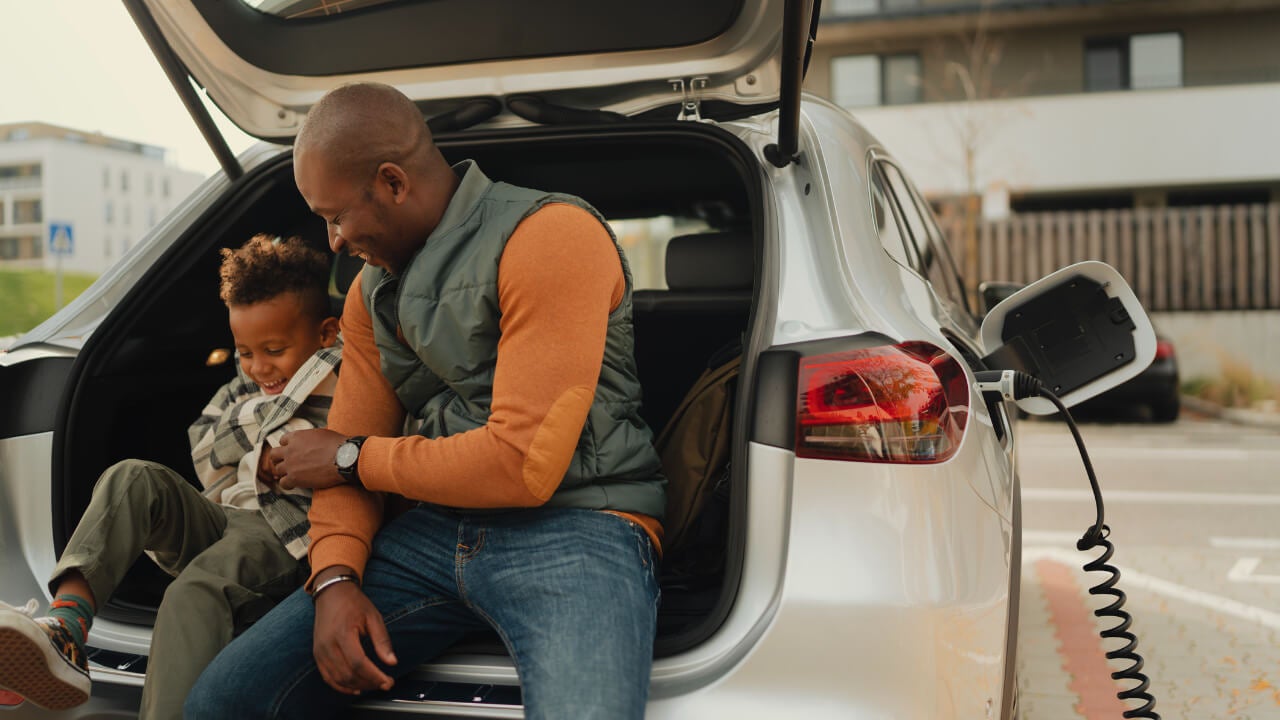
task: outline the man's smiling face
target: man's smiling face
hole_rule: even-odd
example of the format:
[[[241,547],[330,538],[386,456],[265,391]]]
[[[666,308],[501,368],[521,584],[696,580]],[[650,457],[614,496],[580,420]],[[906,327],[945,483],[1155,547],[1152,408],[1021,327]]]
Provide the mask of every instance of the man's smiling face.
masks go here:
[[[412,254],[391,218],[395,205],[383,202],[376,175],[372,174],[362,182],[356,182],[331,169],[317,152],[300,153],[295,160],[295,180],[301,194],[314,213],[325,220],[330,248],[335,253],[344,252],[393,273],[402,268]]]

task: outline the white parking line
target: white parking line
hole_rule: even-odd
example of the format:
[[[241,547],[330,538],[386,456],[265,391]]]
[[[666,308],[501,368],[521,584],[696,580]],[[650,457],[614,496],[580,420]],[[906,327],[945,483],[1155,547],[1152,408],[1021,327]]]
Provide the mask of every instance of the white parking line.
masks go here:
[[[1240,557],[1226,576],[1229,581],[1240,583],[1275,584],[1280,584],[1280,576],[1275,575],[1261,574],[1255,572],[1261,562],[1261,558],[1253,557]]]
[[[1024,530],[1022,534],[1023,547],[1037,545],[1062,546],[1074,547],[1075,543],[1080,537],[1082,533],[1074,533],[1066,531]]]
[[[1215,493],[1179,492],[1116,490],[1103,490],[1103,502],[1128,503],[1176,504],[1201,505],[1280,505],[1280,494]],[[1050,488],[1027,488],[1022,490],[1023,499],[1044,502],[1093,502],[1093,494],[1088,490],[1082,490]]]
[[[1157,578],[1126,567],[1118,566],[1122,575],[1117,584],[1117,589],[1141,588],[1167,597],[1258,624],[1273,630],[1280,630],[1280,614],[1261,608],[1245,604],[1230,598],[1205,592]],[[1079,569],[1083,563],[1096,556],[1096,553],[1081,553],[1053,547],[1028,547],[1023,550],[1022,560],[1024,564],[1043,558],[1050,559]],[[1103,573],[1082,573],[1082,581],[1087,585],[1093,585],[1107,578]]]
[[[1280,539],[1272,538],[1226,537],[1210,537],[1210,545],[1215,548],[1228,549],[1262,549],[1269,550],[1280,549]]]
[[[1175,460],[1180,462],[1201,460],[1218,462],[1227,461],[1259,461],[1268,456],[1280,457],[1280,451],[1273,449],[1166,447],[1089,447],[1088,452],[1092,460]],[[1018,451],[1038,458],[1079,457],[1079,452],[1074,446],[1042,445],[1019,444]]]

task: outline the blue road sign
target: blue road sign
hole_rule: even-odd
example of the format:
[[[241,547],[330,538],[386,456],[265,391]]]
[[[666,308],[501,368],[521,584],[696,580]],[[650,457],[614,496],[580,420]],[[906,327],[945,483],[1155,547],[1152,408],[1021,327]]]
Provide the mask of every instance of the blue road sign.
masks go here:
[[[73,227],[71,223],[65,223],[49,222],[49,252],[53,255],[72,255],[74,251],[74,242]]]

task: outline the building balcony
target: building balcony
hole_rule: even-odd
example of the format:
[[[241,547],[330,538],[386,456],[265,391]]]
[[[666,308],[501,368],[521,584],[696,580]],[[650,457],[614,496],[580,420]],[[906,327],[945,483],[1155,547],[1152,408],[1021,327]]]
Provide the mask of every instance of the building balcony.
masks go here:
[[[926,194],[941,196],[986,192],[995,187],[1011,193],[1052,193],[1250,183],[1276,183],[1280,176],[1280,143],[1273,142],[1275,117],[1280,117],[1280,82],[1258,84],[1046,96],[969,102],[920,104],[853,109],[854,115],[895,155]]]
[[[42,178],[38,176],[20,176],[16,177],[0,177],[0,192],[13,190],[38,189],[42,188]]]

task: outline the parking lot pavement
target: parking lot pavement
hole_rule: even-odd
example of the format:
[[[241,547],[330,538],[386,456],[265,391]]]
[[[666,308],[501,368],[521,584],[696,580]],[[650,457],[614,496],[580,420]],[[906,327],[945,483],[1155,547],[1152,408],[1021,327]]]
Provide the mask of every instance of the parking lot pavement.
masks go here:
[[[1082,430],[1097,467],[1116,546],[1113,563],[1122,571],[1118,586],[1127,596],[1124,609],[1130,613],[1158,714],[1164,719],[1280,719],[1280,522],[1280,488],[1273,486],[1280,457],[1280,435],[1259,430],[1246,432],[1217,421],[1183,421],[1172,427],[1085,425]],[[1103,658],[1119,641],[1102,641],[1097,634],[1104,622],[1090,614],[1105,603],[1086,591],[1106,577],[1080,568],[1092,556],[1076,551],[1072,545],[1092,516],[1092,503],[1077,493],[1085,487],[1069,462],[1065,427],[1055,423],[1029,423],[1020,428],[1020,460],[1024,486],[1024,530],[1019,650],[1019,679],[1024,720],[1115,719],[1137,703],[1119,704],[1113,693],[1133,683],[1111,680],[1107,672],[1128,665]]]
[[[1237,718],[1248,720],[1280,717],[1280,614],[1270,608],[1241,602],[1224,594],[1198,590],[1195,579],[1188,583],[1173,566],[1195,573],[1223,563],[1207,555],[1199,565],[1180,555],[1172,560],[1148,551],[1128,554],[1132,565],[1165,567],[1159,575],[1140,572],[1122,563],[1119,588],[1127,594],[1125,608],[1133,617],[1132,629],[1139,639],[1137,651],[1145,660],[1143,671],[1150,679],[1157,711],[1164,719]],[[1114,695],[1117,688],[1135,686],[1132,682],[1111,680],[1107,672],[1130,666],[1128,662],[1106,661],[1103,651],[1120,646],[1118,641],[1102,641],[1097,633],[1114,622],[1097,620],[1090,612],[1104,604],[1085,590],[1101,576],[1086,573],[1071,560],[1075,549],[1042,547],[1028,549],[1023,565],[1019,676],[1024,720],[1050,720],[1064,718],[1113,719],[1137,703],[1121,704]]]

